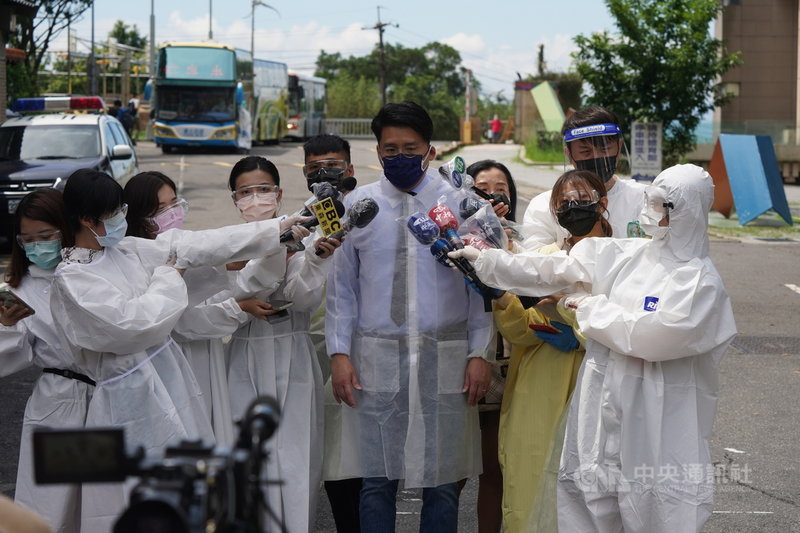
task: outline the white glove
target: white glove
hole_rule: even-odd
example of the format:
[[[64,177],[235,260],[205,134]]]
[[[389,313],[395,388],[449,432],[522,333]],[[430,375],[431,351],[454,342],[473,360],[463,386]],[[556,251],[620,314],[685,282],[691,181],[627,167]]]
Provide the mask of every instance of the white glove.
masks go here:
[[[282,233],[288,229],[301,223],[311,220],[313,217],[290,216],[281,220],[279,225],[280,233]],[[306,229],[306,235],[311,234]],[[293,232],[294,235],[294,229]]]
[[[471,263],[474,263],[480,256],[481,251],[472,246],[465,246],[463,249],[452,251],[447,254],[450,259],[456,259],[462,257],[466,259]]]
[[[304,238],[310,235],[311,231],[303,226],[297,225],[291,226],[291,230],[293,237],[294,242],[300,242]]]
[[[560,303],[565,307],[571,309],[577,309],[581,302],[592,295],[584,290],[579,290],[571,294],[567,295],[562,299]]]

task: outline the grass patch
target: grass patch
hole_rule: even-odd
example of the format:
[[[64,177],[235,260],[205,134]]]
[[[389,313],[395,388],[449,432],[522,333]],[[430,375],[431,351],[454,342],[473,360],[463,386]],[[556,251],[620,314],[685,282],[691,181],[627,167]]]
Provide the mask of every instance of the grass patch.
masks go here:
[[[751,221],[746,226],[741,226],[735,213],[727,220],[721,214],[714,212],[709,216],[709,233],[724,237],[772,239],[785,239],[800,240],[800,217],[792,216],[794,225],[790,226],[778,215],[770,212],[766,213]]]
[[[555,163],[564,161],[564,157],[561,134],[557,132],[536,132],[533,138],[528,141],[525,145],[525,151],[527,159],[536,162],[548,162]]]

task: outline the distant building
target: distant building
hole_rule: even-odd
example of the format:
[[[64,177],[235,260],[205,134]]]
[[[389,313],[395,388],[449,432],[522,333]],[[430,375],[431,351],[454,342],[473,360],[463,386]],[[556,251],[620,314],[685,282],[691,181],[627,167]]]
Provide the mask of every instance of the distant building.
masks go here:
[[[798,51],[800,47],[800,6],[798,0],[725,0],[725,6],[715,25],[716,37],[724,41],[729,52],[740,51],[743,64],[725,73],[722,78],[724,89],[734,96],[728,104],[717,111],[715,118],[722,132],[731,133],[766,134],[771,135],[775,144],[797,144],[800,127],[800,85],[798,81]]]

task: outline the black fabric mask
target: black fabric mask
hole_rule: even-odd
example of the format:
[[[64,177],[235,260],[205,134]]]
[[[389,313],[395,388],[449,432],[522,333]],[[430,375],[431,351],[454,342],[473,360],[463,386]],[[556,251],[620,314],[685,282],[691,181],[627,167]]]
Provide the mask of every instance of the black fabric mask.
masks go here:
[[[569,232],[572,236],[579,237],[587,235],[592,229],[599,218],[600,214],[597,210],[597,202],[588,206],[578,206],[572,207],[558,214],[557,217],[558,223]]]
[[[344,170],[339,168],[333,168],[323,167],[318,169],[306,176],[308,189],[312,191],[311,185],[314,183],[327,182],[331,184],[334,188],[338,189],[341,184],[343,173],[344,175]]]
[[[604,157],[575,161],[575,165],[578,170],[587,170],[595,173],[600,176],[604,183],[608,182],[613,176],[616,169],[616,156],[610,156],[608,157]]]

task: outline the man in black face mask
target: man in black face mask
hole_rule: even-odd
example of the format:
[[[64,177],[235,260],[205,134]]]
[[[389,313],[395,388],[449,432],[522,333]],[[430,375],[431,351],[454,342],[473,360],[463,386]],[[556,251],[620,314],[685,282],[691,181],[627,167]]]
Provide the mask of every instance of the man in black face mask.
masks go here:
[[[339,191],[344,194],[354,189],[357,183],[354,177],[354,168],[351,162],[350,146],[348,141],[332,134],[321,134],[312,138],[304,144],[305,163],[303,169],[309,191],[313,183],[328,182]]]
[[[613,231],[613,237],[622,238],[635,235],[638,217],[644,198],[645,186],[629,179],[622,179],[615,175],[617,160],[623,148],[622,134],[617,117],[614,113],[599,106],[590,106],[574,113],[565,120],[562,130],[565,142],[565,156],[574,168],[594,172],[604,181],[608,199],[608,219]],[[552,214],[549,208],[551,192],[547,191],[534,198],[527,208],[523,220],[527,236],[522,248],[534,250],[554,242],[561,242],[569,235]]]

